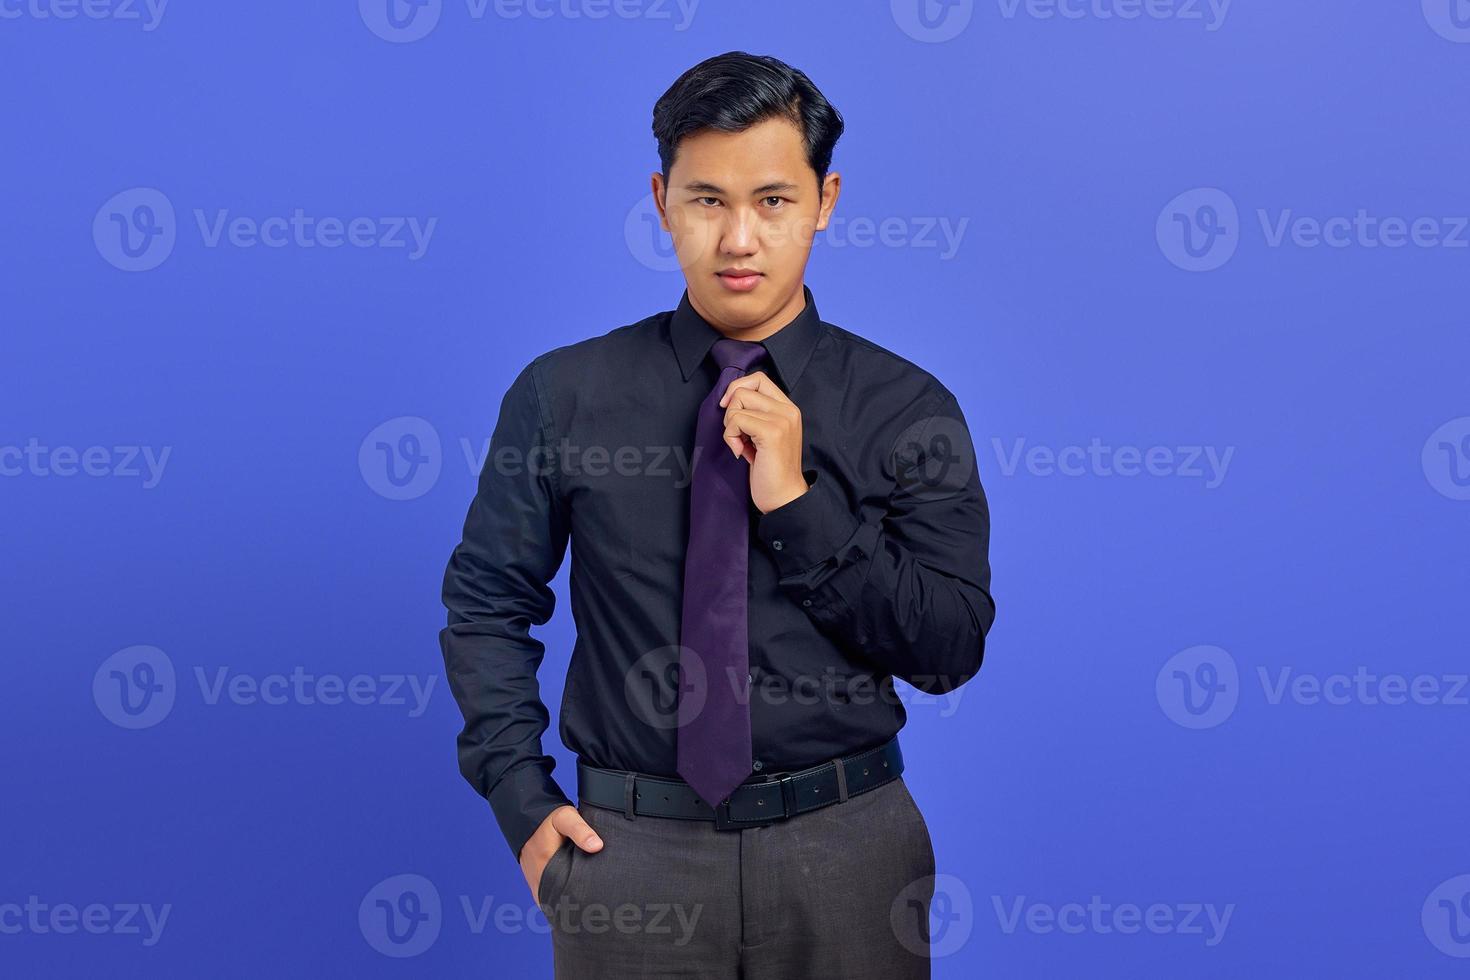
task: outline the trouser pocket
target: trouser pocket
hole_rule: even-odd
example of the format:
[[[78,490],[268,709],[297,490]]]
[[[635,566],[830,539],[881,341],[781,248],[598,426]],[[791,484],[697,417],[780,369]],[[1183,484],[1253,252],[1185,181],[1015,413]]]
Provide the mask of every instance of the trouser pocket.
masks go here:
[[[900,777],[895,780],[901,790],[900,797],[914,824],[914,838],[920,849],[920,860],[926,867],[925,874],[933,874],[935,870],[935,853],[927,822],[903,779]]]
[[[570,838],[563,838],[561,845],[548,861],[543,870],[538,884],[537,895],[538,904],[544,906],[553,904],[564,889],[570,874],[573,853],[577,848]]]

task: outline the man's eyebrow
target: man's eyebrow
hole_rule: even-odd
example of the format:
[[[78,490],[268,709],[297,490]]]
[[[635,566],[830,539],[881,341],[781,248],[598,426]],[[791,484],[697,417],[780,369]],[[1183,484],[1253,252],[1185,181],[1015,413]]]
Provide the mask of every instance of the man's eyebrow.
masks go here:
[[[777,192],[790,192],[800,190],[797,184],[781,181],[775,181],[763,185],[754,189],[751,193],[755,195]],[[726,194],[725,189],[711,183],[700,181],[693,181],[684,185],[684,189],[688,191],[716,194]]]

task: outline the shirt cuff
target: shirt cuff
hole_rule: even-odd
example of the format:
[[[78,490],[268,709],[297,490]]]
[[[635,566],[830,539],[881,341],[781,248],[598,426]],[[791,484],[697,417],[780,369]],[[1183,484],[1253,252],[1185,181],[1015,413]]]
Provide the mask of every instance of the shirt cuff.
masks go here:
[[[573,805],[550,774],[550,767],[533,763],[525,764],[503,776],[488,796],[491,808],[510,849],[518,862],[523,846],[549,814],[559,806]]]
[[[849,511],[836,485],[829,479],[823,480],[815,469],[802,472],[808,483],[807,492],[762,515],[757,523],[757,534],[771,552],[782,577],[806,570],[835,555],[857,530],[861,523]]]

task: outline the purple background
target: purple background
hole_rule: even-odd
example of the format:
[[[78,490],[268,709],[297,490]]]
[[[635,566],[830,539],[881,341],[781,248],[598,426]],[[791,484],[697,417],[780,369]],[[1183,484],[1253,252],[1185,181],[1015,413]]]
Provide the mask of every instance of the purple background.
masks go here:
[[[957,393],[971,426],[992,511],[995,623],[983,672],[950,703],[910,703],[906,777],[931,826],[943,881],[935,977],[1457,976],[1470,953],[1468,888],[1466,718],[1464,619],[1470,522],[1470,338],[1467,334],[1470,4],[1232,3],[1078,1],[1061,8],[1001,0],[919,10],[916,3],[699,2],[566,0],[484,9],[454,0],[420,10],[404,42],[373,3],[169,4],[160,20],[87,16],[57,0],[0,3],[0,467],[0,590],[6,610],[0,708],[0,971],[10,976],[550,976],[545,920],[497,928],[493,910],[524,918],[533,905],[502,838],[454,765],[459,716],[441,676],[439,582],[475,485],[475,464],[510,379],[535,355],[675,306],[683,285],[637,211],[657,161],[649,124],[652,102],[686,66],[730,48],[775,54],[806,70],[845,115],[839,230],[816,246],[807,277],[825,318],[916,361]],[[209,245],[195,218],[291,216],[436,220],[427,248]],[[1106,905],[1232,907],[1225,932],[1061,930],[1040,917],[1095,896]],[[3,910],[32,896],[47,906],[170,907],[162,935],[41,931]],[[140,644],[174,667],[173,706],[145,728],[124,728],[108,658]],[[255,680],[301,673],[375,679],[370,704],[211,698],[218,672]],[[374,901],[404,873],[426,878],[442,906],[416,956],[388,957]],[[1333,705],[1275,687],[1283,675],[1324,681],[1360,671],[1438,686],[1434,703],[1381,704],[1368,683]],[[129,216],[152,188],[176,211],[147,271],[128,271],[111,215]],[[364,441],[382,423],[393,446],[421,418],[441,443],[404,495]],[[572,641],[564,567],[541,680],[554,708]],[[170,453],[161,476],[88,475],[67,457],[96,446],[96,470],[121,468],[129,446]],[[1273,238],[1281,220],[1351,218],[1373,219],[1316,248],[1308,225]],[[432,685],[425,712],[387,701],[393,675]],[[1386,245],[1384,218],[1419,224],[1419,244]],[[575,769],[551,730],[559,780],[572,793]],[[1157,475],[1115,471],[1154,446]],[[1189,446],[1231,456],[1216,480]],[[1178,682],[1185,677],[1220,680],[1215,702]]]

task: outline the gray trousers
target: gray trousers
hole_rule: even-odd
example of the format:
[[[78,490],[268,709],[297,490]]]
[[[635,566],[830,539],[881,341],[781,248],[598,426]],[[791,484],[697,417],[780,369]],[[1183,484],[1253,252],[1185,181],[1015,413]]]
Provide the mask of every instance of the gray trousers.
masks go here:
[[[737,830],[716,830],[712,822],[635,816],[581,802],[579,812],[605,842],[602,850],[588,854],[567,840],[549,862],[540,881],[538,901],[551,924],[556,980],[643,980],[657,977],[708,980],[929,980],[928,916],[934,889],[935,860],[927,824],[900,776],[880,787],[774,824]]]

